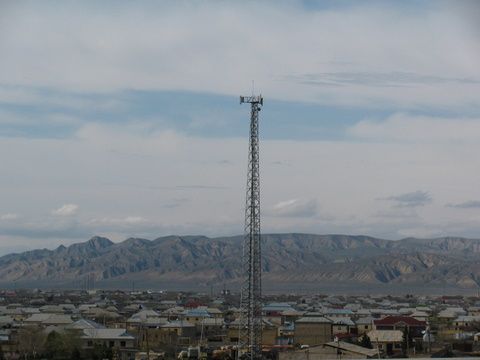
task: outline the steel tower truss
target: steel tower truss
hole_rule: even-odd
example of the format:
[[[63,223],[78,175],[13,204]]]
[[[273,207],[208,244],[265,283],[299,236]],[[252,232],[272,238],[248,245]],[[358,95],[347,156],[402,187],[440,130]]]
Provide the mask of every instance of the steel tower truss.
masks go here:
[[[245,279],[241,291],[241,307],[240,340],[241,345],[246,351],[247,359],[256,360],[262,358],[262,313],[261,290],[261,247],[260,224],[260,185],[259,162],[259,119],[258,115],[263,105],[263,100],[262,96],[254,96],[246,97],[240,96],[240,103],[251,103],[249,152],[245,216],[245,236],[243,252],[243,270]]]

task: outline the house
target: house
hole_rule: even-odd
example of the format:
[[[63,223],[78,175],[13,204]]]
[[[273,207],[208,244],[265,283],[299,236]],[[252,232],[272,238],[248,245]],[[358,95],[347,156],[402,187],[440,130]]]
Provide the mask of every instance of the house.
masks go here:
[[[373,330],[367,333],[367,335],[371,342],[378,350],[383,352],[389,356],[395,353],[401,352],[401,346],[403,338],[403,332],[400,330]]]
[[[468,330],[474,328],[472,327],[476,327],[480,328],[480,316],[458,316],[457,318],[453,320],[453,324],[454,328],[456,331],[463,330]]]
[[[344,306],[345,309],[349,309],[355,312],[361,309],[362,308],[361,304],[355,303],[349,303]]]
[[[334,356],[329,357],[331,358],[338,355],[340,358],[349,359],[366,359],[371,358],[378,357],[378,349],[370,349],[347,342],[341,341],[334,341],[324,344],[323,347],[326,350],[330,350],[329,353]],[[315,354],[314,349],[310,349],[310,354]]]
[[[2,309],[1,313],[2,315],[6,315],[12,317],[15,321],[20,322],[26,319],[31,314],[30,309],[19,307],[15,308],[6,308]],[[38,313],[38,309],[36,309],[37,311]]]
[[[169,333],[173,333],[179,337],[194,339],[196,335],[196,328],[195,324],[193,324],[187,321],[172,321],[160,326],[163,332]]]
[[[467,315],[467,310],[466,312],[463,308],[457,307],[449,307],[439,312],[437,316],[438,318],[443,319],[452,320],[459,316],[463,315]]]
[[[404,316],[389,316],[378,320],[374,320],[374,329],[379,330],[398,330],[402,331],[406,328],[412,337],[415,338],[421,339],[423,335],[422,333],[426,328],[426,322],[418,320],[412,317]]]
[[[349,309],[325,309],[322,311],[324,315],[325,316],[331,319],[335,317],[342,317],[340,318],[350,317],[354,315],[353,311]]]
[[[235,307],[231,307],[225,312],[232,314],[234,319],[238,319],[240,318],[242,313],[240,308]]]
[[[360,317],[364,317],[371,316],[371,310],[369,309],[362,309],[364,308],[360,309],[355,312],[355,316]]]
[[[169,322],[167,318],[161,317],[149,317],[142,323],[140,327],[146,327],[150,329],[154,329],[159,328],[163,325],[167,324]]]
[[[369,316],[367,317],[363,317],[356,320],[355,322],[357,329],[357,334],[361,335],[366,333],[372,330],[373,328],[373,324],[374,318]]]
[[[65,312],[64,308],[62,306],[58,305],[44,305],[39,308],[40,312],[45,313],[64,314]]]
[[[0,327],[9,327],[13,325],[15,321],[16,320],[12,317],[8,315],[1,315],[0,318]]]
[[[43,321],[41,325],[50,326],[50,325],[57,326],[62,326],[67,325],[73,323],[73,321],[70,315],[56,314],[51,314],[51,316]]]
[[[145,352],[137,352],[135,355],[135,360],[163,360],[165,357],[165,352],[156,352],[150,351],[149,353]]]
[[[355,323],[348,317],[327,317],[332,323],[332,335],[334,336],[337,334],[347,334],[353,332],[351,331],[356,331]]]
[[[323,317],[303,317],[295,321],[294,342],[301,345],[311,345],[309,346],[320,345],[332,341],[332,321],[327,318]]]
[[[283,313],[296,312],[296,311],[290,304],[286,303],[271,303],[262,307],[263,314],[263,318],[280,326],[283,322]]]
[[[309,311],[305,313],[304,313],[303,317],[324,317],[324,313],[323,312],[313,311]]]
[[[425,321],[428,320],[429,314],[427,312],[419,310],[417,310],[410,315],[410,316],[416,319],[421,321]]]
[[[105,324],[107,323],[111,323],[116,321],[121,317],[118,313],[101,308],[97,307],[90,307],[90,308],[85,311],[84,311],[82,316],[91,320],[101,322]]]
[[[284,324],[279,327],[278,330],[277,344],[280,345],[290,345],[294,344],[294,335],[295,331],[294,322],[284,322]]]
[[[262,343],[265,345],[275,345],[279,334],[279,326],[271,322],[266,319],[262,319]],[[241,328],[242,323],[238,318],[236,320],[230,323],[226,327],[227,333],[227,340],[233,343],[237,343],[242,333]]]
[[[219,319],[223,319],[224,315],[222,311],[217,308],[211,307],[209,308],[206,309],[206,310],[211,317],[214,318]]]
[[[372,317],[379,318],[381,318],[389,316],[397,316],[399,315],[399,311],[398,310],[390,309],[382,309],[378,308],[376,309],[370,309],[370,310]]]
[[[81,319],[74,322],[65,326],[65,330],[80,331],[83,333],[84,328],[85,329],[102,329],[106,328],[102,325],[93,321],[85,319]]]
[[[49,313],[37,313],[32,315],[25,320],[25,324],[32,325],[38,325],[49,326],[51,325],[56,326],[60,326],[67,325],[73,323],[73,321],[70,315],[59,314]]]
[[[162,300],[159,305],[159,309],[164,310],[168,309],[169,308],[175,307],[177,304],[178,303],[174,300]]]
[[[420,311],[428,313],[426,314],[430,314],[432,313],[432,309],[428,306],[417,306],[416,309],[416,311]]]
[[[467,314],[470,316],[480,316],[480,307],[478,306],[472,306],[468,308],[467,309]]]
[[[78,307],[78,312],[83,313],[87,311],[91,308],[93,308],[97,306],[94,304],[80,304]]]
[[[263,319],[262,334],[262,343],[263,345],[272,346],[277,344],[277,340],[279,333],[279,329],[280,325],[276,323],[271,322],[265,319]]]
[[[273,314],[278,314],[282,312],[287,310],[289,311],[294,310],[290,304],[288,303],[271,303],[266,305],[262,307],[262,309],[264,316],[270,316]]]
[[[173,306],[175,307],[171,307],[161,312],[161,316],[166,317],[167,317],[168,320],[177,320],[184,314],[185,310],[185,308],[177,306]]]
[[[281,324],[289,323],[293,323],[294,322],[303,316],[304,313],[300,311],[294,310],[285,310],[281,312],[281,318],[282,316]]]
[[[165,318],[160,318],[160,314],[153,310],[142,310],[134,314],[129,318],[127,320],[127,328],[131,329],[133,328],[137,328],[147,323],[147,322],[154,323],[165,323],[165,321],[163,320],[158,320],[161,319],[167,319]],[[153,320],[154,321],[149,321],[149,320]]]
[[[35,313],[37,314],[33,314],[24,321],[26,325],[27,324],[31,325],[34,324],[40,324],[44,321],[51,317],[54,314],[39,313]]]
[[[101,345],[112,349],[117,354],[119,359],[126,360],[134,359],[135,353],[135,337],[127,333],[126,329],[95,328],[88,328],[83,330],[83,335],[80,337],[82,341],[82,347],[86,350],[93,349],[95,345]]]
[[[224,320],[221,318],[205,318],[202,323],[196,325],[197,330],[197,334],[199,334],[205,338],[218,336],[223,334],[224,324],[225,326]]]
[[[0,330],[0,352],[3,356],[3,358],[7,359],[18,358],[18,342],[13,339],[12,338],[12,330],[8,329],[4,329]]]
[[[196,324],[201,324],[204,319],[213,317],[209,314],[209,313],[206,308],[195,308],[193,309],[185,310],[183,314],[183,319],[193,324],[198,325]]]
[[[378,355],[378,349],[369,349],[349,343],[341,341],[337,342],[329,342],[322,345],[310,347],[309,348],[295,351],[285,351],[279,353],[279,360],[315,360],[334,359],[338,358],[345,359],[361,359],[376,358]]]
[[[403,307],[398,310],[399,314],[403,316],[409,316],[415,312],[416,310],[415,308],[409,307]]]

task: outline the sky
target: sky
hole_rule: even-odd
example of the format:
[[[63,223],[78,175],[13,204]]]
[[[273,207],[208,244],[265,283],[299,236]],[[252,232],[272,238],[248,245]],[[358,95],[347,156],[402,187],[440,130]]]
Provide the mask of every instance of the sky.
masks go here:
[[[243,233],[248,141],[249,107],[239,104],[239,95],[262,94],[265,103],[260,115],[262,232],[354,233],[386,238],[460,236],[480,238],[480,4],[475,0],[427,1],[178,1],[0,1],[0,253],[78,243],[98,234],[119,242],[129,237],[155,238],[171,234],[235,235]]]

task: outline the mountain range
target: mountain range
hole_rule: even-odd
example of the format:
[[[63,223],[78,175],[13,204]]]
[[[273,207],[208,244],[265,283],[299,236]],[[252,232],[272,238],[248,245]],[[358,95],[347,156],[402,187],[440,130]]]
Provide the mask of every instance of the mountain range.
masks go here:
[[[271,290],[330,289],[359,290],[380,289],[406,291],[420,289],[435,289],[439,292],[448,289],[465,289],[476,290],[480,284],[480,240],[455,237],[428,239],[408,238],[394,241],[364,236],[299,234],[262,234],[262,246],[263,288]],[[108,287],[129,288],[135,283],[137,287],[191,289],[227,286],[237,287],[242,278],[241,264],[243,236],[209,238],[204,236],[168,236],[150,240],[139,238],[131,238],[119,243],[115,243],[106,238],[96,236],[85,242],[57,248],[53,250],[44,249],[0,256],[0,286],[51,287],[80,287],[86,278],[94,278],[97,286]]]

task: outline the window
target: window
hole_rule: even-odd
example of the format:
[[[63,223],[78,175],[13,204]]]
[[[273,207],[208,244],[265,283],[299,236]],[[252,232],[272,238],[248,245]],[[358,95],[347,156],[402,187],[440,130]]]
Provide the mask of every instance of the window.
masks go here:
[[[114,347],[114,341],[109,341],[109,346],[110,348]]]
[[[125,346],[126,348],[126,342],[125,341],[121,341],[120,343],[120,347],[124,348]]]
[[[368,329],[368,325],[365,325],[364,328],[367,329]]]
[[[90,339],[88,342],[87,340],[87,346],[91,347],[92,345],[93,347],[93,343]]]

